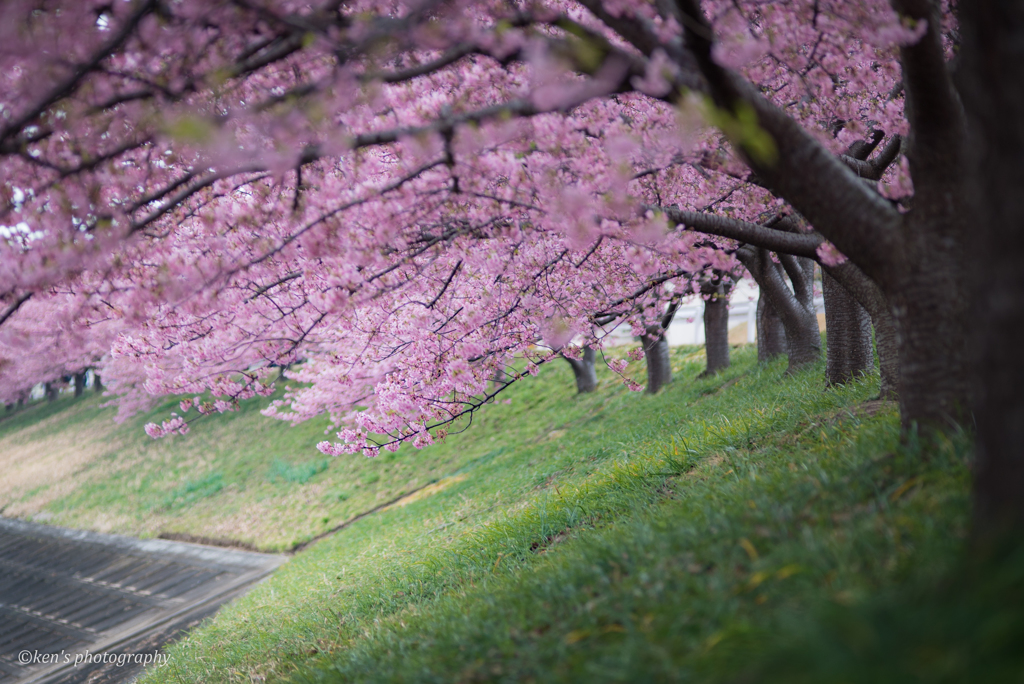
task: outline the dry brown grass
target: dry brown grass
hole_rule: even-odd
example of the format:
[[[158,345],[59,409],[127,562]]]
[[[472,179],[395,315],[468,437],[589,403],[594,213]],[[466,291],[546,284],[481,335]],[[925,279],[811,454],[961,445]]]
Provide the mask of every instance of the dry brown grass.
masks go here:
[[[82,482],[82,470],[103,456],[121,447],[113,435],[115,426],[111,423],[93,421],[72,431],[59,430],[60,423],[72,416],[72,412],[63,412],[0,439],[0,508],[5,515],[22,517],[39,513],[47,504],[75,490]]]

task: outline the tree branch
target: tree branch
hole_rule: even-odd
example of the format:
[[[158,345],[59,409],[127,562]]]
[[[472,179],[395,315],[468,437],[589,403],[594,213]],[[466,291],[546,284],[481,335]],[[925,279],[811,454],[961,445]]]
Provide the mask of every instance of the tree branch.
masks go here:
[[[426,307],[428,309],[433,308],[446,291],[455,278],[463,263],[463,262],[460,258],[445,281],[442,288]]]
[[[753,245],[770,250],[814,259],[818,258],[816,250],[823,241],[822,237],[815,233],[792,233],[743,221],[705,213],[685,211],[674,208],[650,207],[664,212],[670,221],[696,231]]]
[[[745,79],[717,64],[712,57],[712,31],[696,0],[675,0],[683,15],[686,44],[694,56],[716,105],[734,116],[743,109],[753,110],[761,129],[769,134],[774,142],[776,154],[769,158],[750,149],[741,141],[732,141],[757,176],[772,192],[788,201],[822,233],[870,276],[879,282],[893,272],[903,248],[901,228],[903,224],[901,215],[887,201],[865,185],[853,172],[782,110],[769,101]]]
[[[779,266],[773,262],[767,250],[761,248],[754,250],[745,249],[737,251],[736,256],[755,280],[779,315],[784,321],[786,327],[794,329],[799,326],[800,306],[793,291],[787,286],[781,275]]]
[[[874,169],[879,180],[888,168],[898,157],[905,141],[903,137],[899,135],[894,135],[886,145],[870,163]]]
[[[872,131],[871,140],[863,141],[858,141],[852,144],[848,149],[846,154],[851,157],[858,160],[866,160],[870,155],[874,151],[884,138],[884,131],[876,129]]]
[[[78,86],[84,77],[93,70],[114,51],[118,49],[129,37],[143,18],[157,7],[157,0],[146,0],[131,14],[113,37],[105,43],[84,63],[77,66],[69,77],[54,87],[32,108],[6,125],[0,132],[0,141],[5,141],[33,121],[55,103],[72,93]]]
[[[302,272],[295,271],[297,272],[291,272],[274,282],[265,286],[261,287],[250,297],[250,301],[254,300],[271,289],[286,282],[302,277]]]
[[[813,265],[806,261],[801,264],[792,254],[778,253],[778,258],[790,279],[796,299],[801,302],[808,302],[813,301]],[[810,274],[804,269],[804,265],[809,266]]]
[[[941,40],[941,20],[937,5],[929,0],[893,0],[892,5],[897,12],[915,22],[927,22],[927,31],[915,44],[901,46],[900,51],[906,102],[906,113],[911,129],[908,144],[908,156],[916,186],[929,185],[932,180],[958,173],[962,162],[960,150],[967,129],[964,111],[945,61]]]
[[[0,326],[4,323],[26,302],[31,298],[33,293],[29,292],[19,297],[0,317]]]

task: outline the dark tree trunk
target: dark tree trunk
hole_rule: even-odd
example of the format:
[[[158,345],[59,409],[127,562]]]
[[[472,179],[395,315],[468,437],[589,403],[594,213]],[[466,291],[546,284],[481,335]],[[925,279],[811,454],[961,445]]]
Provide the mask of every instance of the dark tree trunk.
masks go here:
[[[104,390],[100,375],[94,370],[93,373],[93,380],[92,384],[94,392],[100,393]]]
[[[939,3],[905,0],[894,0],[893,7],[911,21],[928,22],[923,38],[900,48],[905,98],[905,114],[911,126],[905,151],[914,186],[912,204],[897,232],[896,259],[889,257],[887,267],[875,278],[891,303],[900,334],[900,403],[904,428],[917,425],[926,430],[952,430],[968,421],[969,374],[966,343],[968,314],[965,259],[971,227],[968,221],[965,187],[970,137],[962,101],[952,81],[944,53]]]
[[[962,94],[976,136],[969,195],[977,220],[972,226],[971,236],[976,242],[969,256],[972,322],[971,353],[974,373],[973,402],[977,433],[973,534],[976,541],[988,544],[1004,539],[1019,544],[1024,535],[1024,324],[1024,92],[1024,5],[1010,0],[973,0],[959,5],[964,51]]]
[[[899,333],[896,320],[888,306],[888,302],[884,302],[884,307],[877,312],[871,311],[875,335],[875,345],[879,360],[880,380],[879,395],[880,399],[898,401],[900,389],[899,352]]]
[[[52,402],[56,400],[58,396],[59,391],[54,383],[48,382],[44,384],[44,394],[47,402]]]
[[[791,281],[797,305],[793,322],[789,324],[787,315],[783,313],[782,318],[787,337],[787,351],[789,358],[789,372],[794,372],[805,365],[816,362],[821,356],[821,335],[815,307],[813,291],[815,264],[813,260],[784,254],[779,257]]]
[[[780,266],[773,262],[767,250],[745,247],[737,252],[737,256],[758,283],[761,292],[778,314],[783,324],[788,362],[787,372],[792,373],[821,358],[821,340],[813,300],[813,285],[814,263],[811,259],[793,257],[789,255],[780,255],[781,264],[792,283],[792,291],[786,284],[782,276]]]
[[[718,276],[715,280],[701,285],[701,292],[706,298],[703,316],[707,365],[701,376],[710,376],[730,366],[728,333],[729,311],[729,297],[733,285],[732,281]]]
[[[922,228],[911,220],[907,240],[917,242],[916,258],[908,260],[907,271],[886,293],[891,302],[899,333],[900,389],[899,395],[902,420],[905,429],[915,425],[929,429],[947,430],[963,424],[968,420],[969,383],[966,346],[968,311],[963,255],[946,240],[934,237],[930,246],[922,237],[911,235]]]
[[[648,330],[648,334],[641,337],[642,346],[645,356],[647,371],[647,384],[646,393],[655,394],[663,387],[672,382],[672,371],[668,344],[664,334],[664,329],[652,325]]]
[[[867,311],[841,284],[827,273],[823,271],[822,284],[825,307],[826,329],[826,385],[843,385],[855,378],[871,372],[874,366],[871,338],[871,322]]]
[[[897,400],[899,392],[899,357],[898,352],[899,336],[895,318],[888,301],[880,288],[849,260],[837,266],[822,266],[823,270],[842,285],[867,311],[870,316],[875,333],[875,342],[880,368],[880,399]],[[828,306],[826,302],[826,315]]]
[[[596,390],[598,381],[597,381],[595,361],[596,355],[594,349],[584,346],[582,356],[579,360],[569,358],[563,355],[563,357],[569,364],[573,370],[578,394],[590,393]]]
[[[86,372],[84,371],[74,374],[74,394],[75,398],[81,397],[85,388]]]
[[[758,300],[756,314],[756,340],[759,363],[764,363],[786,353],[785,332],[780,317],[770,303],[768,297],[761,294]]]

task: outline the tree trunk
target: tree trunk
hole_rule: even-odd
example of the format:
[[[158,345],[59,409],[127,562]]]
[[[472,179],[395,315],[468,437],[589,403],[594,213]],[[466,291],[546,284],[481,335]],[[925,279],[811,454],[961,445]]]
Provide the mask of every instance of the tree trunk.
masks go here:
[[[645,356],[647,371],[647,384],[646,393],[655,394],[664,386],[672,382],[672,371],[668,344],[664,334],[664,329],[652,325],[648,330],[648,334],[641,337],[642,346]]]
[[[845,384],[857,377],[872,372],[874,364],[871,340],[871,322],[868,313],[850,293],[834,278],[824,271],[822,281],[826,322],[826,384],[830,386]]]
[[[900,393],[899,348],[899,334],[897,322],[886,302],[884,307],[876,314],[872,313],[872,319],[875,332],[875,346],[879,359],[880,381],[879,395],[881,399],[897,401]]]
[[[1024,355],[1021,344],[1024,339],[1024,170],[1024,5],[1007,0],[976,0],[960,4],[960,25],[963,37],[964,73],[960,90],[975,134],[968,196],[978,220],[972,224],[971,238],[975,240],[969,259],[973,332],[970,342],[973,367],[973,404],[977,438],[975,473],[973,534],[975,541],[990,544],[1004,540],[1018,544],[1024,535]]]
[[[891,302],[899,333],[900,389],[900,406],[903,427],[909,429],[914,425],[927,429],[951,430],[967,422],[970,385],[966,349],[968,311],[963,254],[939,236],[931,235],[927,241],[921,226],[912,221],[907,233],[907,241],[915,243],[905,273],[900,275],[887,294]]]
[[[725,278],[718,278],[701,286],[701,294],[707,297],[704,306],[703,320],[705,330],[706,368],[701,377],[713,375],[730,366],[728,333],[729,311],[729,297],[733,285],[732,281]]]
[[[773,262],[767,250],[745,247],[737,252],[737,256],[754,278],[761,290],[761,296],[765,297],[778,314],[783,324],[788,362],[787,373],[792,373],[821,358],[821,340],[813,300],[813,285],[814,263],[811,259],[793,257],[789,255],[780,255],[781,266],[790,278],[793,290],[786,285],[781,273],[780,265]]]
[[[52,382],[48,382],[44,384],[44,394],[47,402],[52,402],[56,400],[58,396],[59,392],[58,388]]]
[[[93,373],[93,380],[92,385],[95,393],[100,393],[104,390],[100,375],[94,370]]]
[[[879,360],[880,380],[880,399],[897,400],[899,392],[899,359],[898,350],[899,338],[897,326],[888,301],[880,288],[857,267],[850,260],[836,266],[822,265],[822,270],[838,282],[867,310],[874,328],[876,348]],[[829,305],[826,301],[826,316]]]
[[[770,303],[767,296],[762,293],[759,297],[757,304],[756,317],[756,341],[759,363],[765,363],[778,356],[786,353],[785,334],[781,319]]]
[[[584,346],[582,356],[579,360],[569,358],[563,355],[563,357],[569,364],[573,371],[576,383],[578,394],[590,393],[596,390],[598,382],[597,380],[595,362],[596,354],[593,348]]]
[[[821,335],[815,307],[813,290],[814,284],[815,262],[811,259],[782,254],[779,258],[790,279],[797,305],[793,322],[789,321],[788,311],[781,314],[786,333],[789,364],[787,371],[791,373],[806,365],[816,362],[821,356]]]
[[[81,397],[85,388],[86,372],[82,371],[74,375],[74,394],[75,398]]]

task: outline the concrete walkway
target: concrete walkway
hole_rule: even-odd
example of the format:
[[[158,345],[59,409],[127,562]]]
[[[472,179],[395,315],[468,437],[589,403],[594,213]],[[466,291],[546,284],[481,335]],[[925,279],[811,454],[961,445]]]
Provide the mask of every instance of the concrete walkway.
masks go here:
[[[128,682],[144,668],[145,655],[159,653],[159,648],[277,569],[287,557],[162,540],[145,540],[66,529],[0,518],[0,684],[47,684],[81,682]]]

